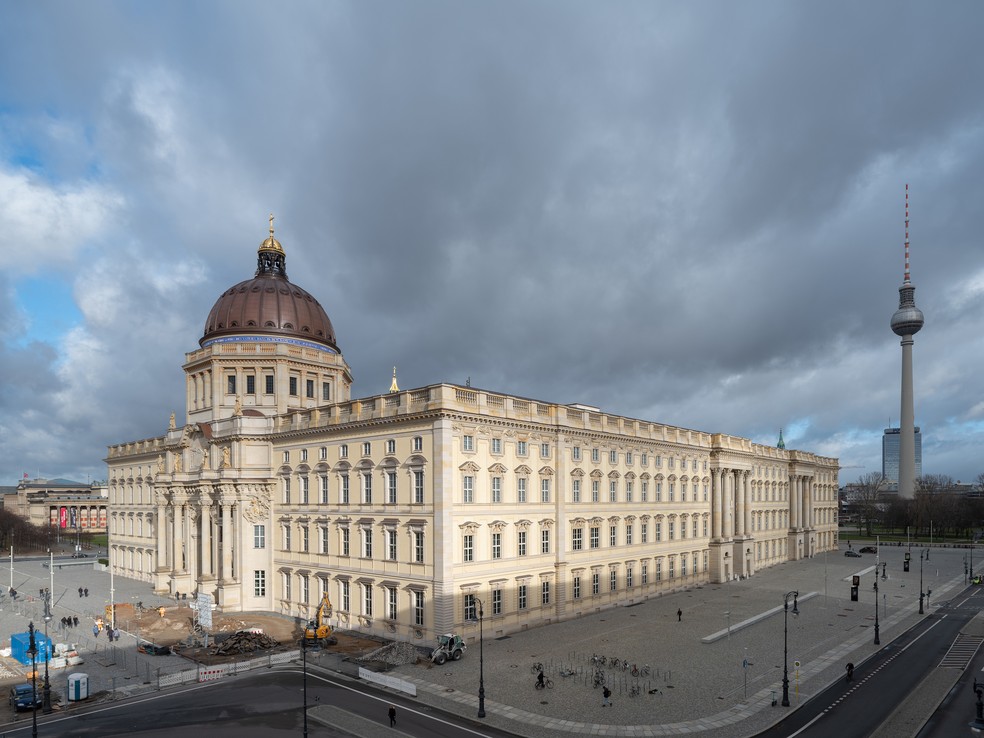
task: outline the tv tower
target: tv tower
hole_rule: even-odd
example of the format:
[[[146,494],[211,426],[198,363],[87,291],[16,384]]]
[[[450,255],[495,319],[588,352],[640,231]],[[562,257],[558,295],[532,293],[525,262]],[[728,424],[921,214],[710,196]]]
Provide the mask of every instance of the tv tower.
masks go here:
[[[912,355],[913,337],[924,325],[924,314],[916,307],[914,297],[915,287],[910,280],[909,247],[909,218],[908,183],[905,188],[905,258],[904,281],[899,290],[899,306],[891,320],[891,327],[894,333],[901,337],[902,359],[900,438],[898,493],[900,498],[913,498],[915,489],[915,443],[912,368]]]

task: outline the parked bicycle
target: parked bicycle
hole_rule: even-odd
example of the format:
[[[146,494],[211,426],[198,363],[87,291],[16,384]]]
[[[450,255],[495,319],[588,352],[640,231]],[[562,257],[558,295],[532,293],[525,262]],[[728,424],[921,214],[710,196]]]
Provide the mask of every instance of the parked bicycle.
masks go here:
[[[593,654],[591,660],[592,665],[605,666],[607,660],[605,656],[601,655]]]
[[[639,685],[635,685],[630,688],[629,693],[631,697],[636,697],[641,694],[641,690]]]
[[[645,677],[650,675],[651,671],[649,665],[647,664],[642,667],[641,668],[634,664],[631,671],[631,675],[634,677]]]
[[[604,671],[599,669],[595,671],[593,678],[593,689],[604,685],[606,681],[606,677]]]

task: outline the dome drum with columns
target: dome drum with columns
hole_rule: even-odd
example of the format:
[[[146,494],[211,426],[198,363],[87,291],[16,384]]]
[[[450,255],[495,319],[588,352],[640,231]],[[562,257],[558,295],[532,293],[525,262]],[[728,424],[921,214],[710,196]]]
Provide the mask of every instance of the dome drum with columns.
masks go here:
[[[183,425],[173,415],[165,434],[109,448],[110,558],[114,573],[147,581],[158,593],[209,593],[224,611],[272,611],[307,621],[326,591],[334,604],[336,626],[390,639],[427,643],[443,632],[461,632],[469,641],[479,636],[468,607],[469,595],[497,604],[494,629],[509,633],[701,584],[722,583],[837,548],[837,460],[798,450],[606,413],[588,405],[565,405],[445,382],[401,390],[394,373],[381,378],[378,394],[351,399],[351,373],[339,350],[330,321],[316,301],[287,280],[284,249],[275,238],[271,235],[260,247],[256,276],[224,293],[210,313],[198,349],[186,354],[187,410]],[[131,518],[153,522],[134,529]]]

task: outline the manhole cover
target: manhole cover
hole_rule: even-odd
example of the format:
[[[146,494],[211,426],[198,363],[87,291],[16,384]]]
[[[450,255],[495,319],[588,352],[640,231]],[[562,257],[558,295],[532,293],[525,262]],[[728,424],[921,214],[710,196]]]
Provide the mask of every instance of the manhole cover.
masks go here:
[[[449,693],[451,693],[455,691],[453,688],[447,688],[445,691]]]

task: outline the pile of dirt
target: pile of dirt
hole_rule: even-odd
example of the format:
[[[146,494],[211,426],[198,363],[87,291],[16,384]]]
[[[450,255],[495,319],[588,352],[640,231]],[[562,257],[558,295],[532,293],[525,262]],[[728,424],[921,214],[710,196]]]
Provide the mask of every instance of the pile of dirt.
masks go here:
[[[416,664],[421,657],[417,647],[407,642],[396,641],[375,649],[356,659],[361,662],[380,662],[390,666]]]
[[[261,632],[249,631],[240,631],[222,640],[213,650],[213,655],[254,653],[259,650],[273,650],[279,645],[278,641]]]

